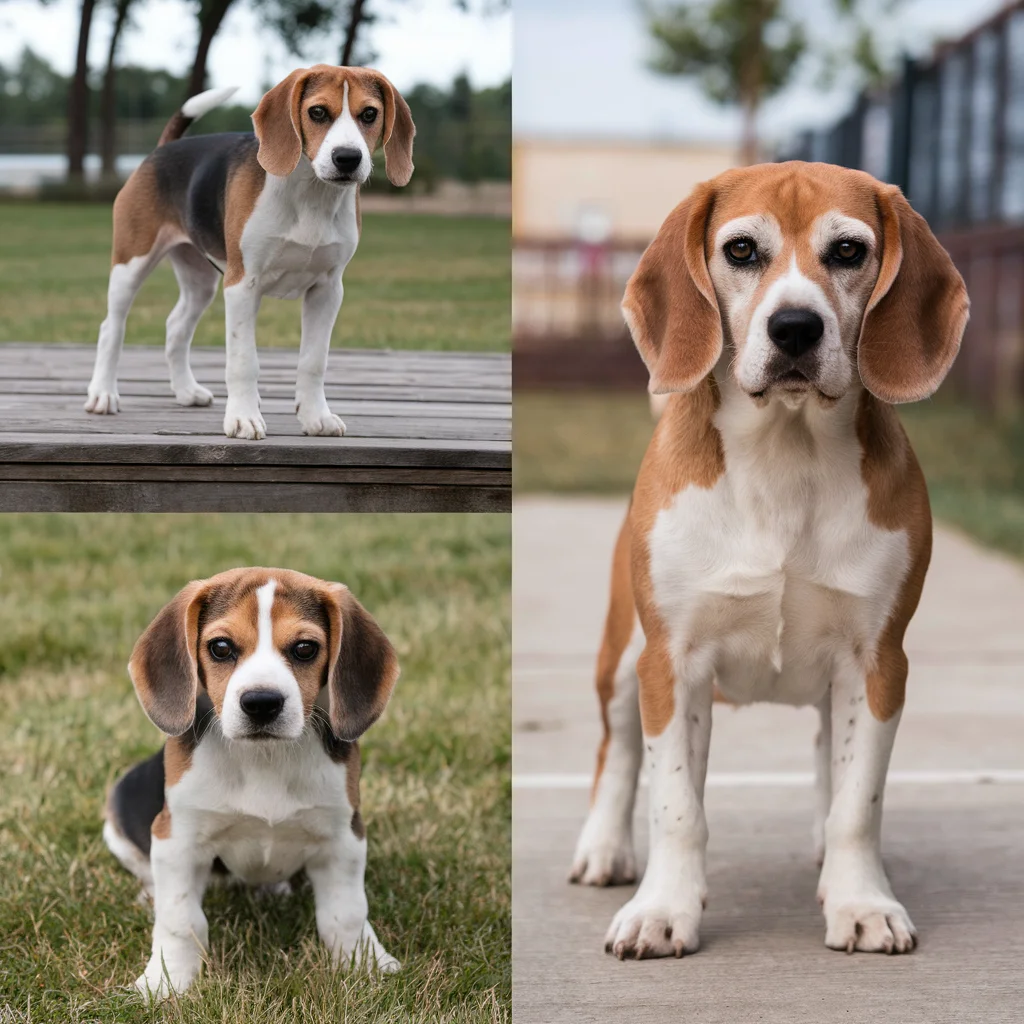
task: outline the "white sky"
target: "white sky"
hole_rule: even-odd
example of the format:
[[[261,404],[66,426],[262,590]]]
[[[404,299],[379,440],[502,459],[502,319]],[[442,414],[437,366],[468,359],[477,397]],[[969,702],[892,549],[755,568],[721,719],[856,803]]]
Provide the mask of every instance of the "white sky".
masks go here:
[[[651,51],[637,0],[515,0],[515,46],[513,122],[515,133],[568,136],[702,139],[728,142],[738,137],[738,117],[705,100],[695,84],[650,73],[644,65]],[[896,54],[904,47],[921,54],[938,38],[955,38],[1001,7],[1003,0],[905,0],[886,24],[885,39]],[[850,87],[824,90],[807,67],[792,88],[764,107],[760,126],[765,137],[782,137],[799,128],[830,122],[847,110],[851,97]],[[802,16],[817,53],[837,37],[833,4],[825,0],[786,0],[789,11]],[[866,0],[880,7],[884,0]]]
[[[512,20],[509,12],[488,18],[459,12],[450,0],[374,0],[373,7],[385,16],[367,32],[366,43],[379,54],[374,64],[402,90],[421,82],[444,86],[463,70],[477,88],[506,81],[512,68]],[[246,0],[240,0],[228,14],[212,46],[209,66],[211,86],[240,85],[240,100],[256,103],[264,81],[277,81],[297,66],[321,62],[337,63],[341,47],[340,33],[326,35],[307,47],[304,59],[291,56],[273,34],[262,29]],[[0,5],[0,62],[8,64],[28,45],[65,74],[72,69],[76,49],[80,0],[57,0],[45,8],[35,0],[8,0]],[[126,33],[121,51],[122,62],[167,69],[182,75],[190,67],[197,35],[193,7],[182,0],[141,0],[133,28]],[[105,65],[112,4],[97,9],[90,38],[90,62],[95,68]]]

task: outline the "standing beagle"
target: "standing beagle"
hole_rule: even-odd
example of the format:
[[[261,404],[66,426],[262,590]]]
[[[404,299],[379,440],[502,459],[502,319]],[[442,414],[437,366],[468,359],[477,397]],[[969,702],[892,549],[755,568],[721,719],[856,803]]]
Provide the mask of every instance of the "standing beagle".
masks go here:
[[[915,926],[890,888],[879,849],[883,791],[908,673],[903,637],[921,594],[931,548],[931,518],[925,481],[892,404],[926,398],[940,385],[959,348],[969,308],[964,282],[926,224],[898,191],[859,171],[794,162],[733,170],[699,186],[668,217],[628,284],[622,309],[650,375],[652,394],[671,394],[642,464],[613,560],[611,599],[596,675],[605,735],[599,748],[590,813],[578,842],[570,879],[590,885],[625,884],[635,879],[632,821],[636,784],[645,751],[649,778],[650,855],[642,883],[611,923],[605,948],[619,957],[679,956],[696,951],[706,893],[704,792],[714,684],[734,703],[761,701],[817,706],[822,724],[816,751],[817,802],[815,840],[828,948],[905,953],[915,947]]]
[[[117,369],[129,310],[142,283],[165,256],[171,260],[181,294],[167,321],[166,348],[172,390],[179,405],[208,406],[213,394],[194,379],[188,351],[200,316],[212,302],[223,274],[226,321],[227,393],[224,427],[226,436],[260,440],[266,433],[257,386],[256,320],[262,297],[303,298],[302,325],[296,388],[296,411],[304,434],[342,436],[345,423],[328,408],[323,386],[331,334],[343,299],[342,273],[356,251],[360,233],[359,188],[371,176],[373,151],[383,145],[387,177],[401,187],[411,179],[414,126],[407,103],[385,77],[375,70],[322,65],[296,70],[263,97],[252,117],[255,133],[226,133],[180,138],[190,123],[226,100],[235,90],[212,90],[190,98],[166,126],[156,148],[133,173],[115,199],[112,260],[107,315],[100,328],[97,356],[85,410],[106,415],[118,412]]]
[[[395,651],[378,624],[344,586],[287,570],[246,567],[188,584],[157,616],[136,643],[128,668],[144,712],[169,737],[162,751],[132,768],[111,790],[103,833],[107,846],[153,896],[155,914],[151,959],[135,986],[157,999],[186,989],[198,973],[209,938],[201,901],[212,869],[223,869],[251,885],[278,885],[304,868],[314,890],[318,932],[338,964],[354,960],[389,973],[400,966],[383,948],[368,920],[364,880],[367,845],[359,807],[360,754],[356,740],[383,712],[400,672]]]

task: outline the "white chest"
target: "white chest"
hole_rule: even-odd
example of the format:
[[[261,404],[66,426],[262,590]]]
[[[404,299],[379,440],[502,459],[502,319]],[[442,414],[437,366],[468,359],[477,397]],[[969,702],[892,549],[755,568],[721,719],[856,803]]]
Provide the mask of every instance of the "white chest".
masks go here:
[[[765,700],[804,705],[818,701],[838,667],[867,665],[909,565],[907,534],[879,529],[868,520],[867,493],[860,472],[860,450],[854,436],[823,439],[795,448],[782,436],[763,446],[733,440],[725,428],[726,472],[711,489],[687,487],[658,516],[649,539],[654,597],[685,679],[714,675],[724,694],[740,703]]]
[[[246,280],[253,280],[261,295],[283,298],[299,298],[313,285],[327,278],[340,276],[356,251],[358,239],[354,189],[341,190],[318,182],[307,186],[284,179],[269,178],[242,233],[241,246]]]
[[[223,860],[232,873],[251,884],[266,884],[289,878],[326,846],[355,839],[351,832],[352,807],[346,792],[346,766],[330,762],[315,736],[305,738],[276,756],[235,743],[229,749],[223,738],[210,732],[195,751],[192,768],[167,794],[174,830],[183,829],[192,834],[195,841]]]

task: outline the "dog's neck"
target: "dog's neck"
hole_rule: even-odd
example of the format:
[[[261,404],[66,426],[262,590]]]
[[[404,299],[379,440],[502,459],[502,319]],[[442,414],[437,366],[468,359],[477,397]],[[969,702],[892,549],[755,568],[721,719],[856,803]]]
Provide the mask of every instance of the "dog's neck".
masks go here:
[[[359,185],[353,183],[341,186],[329,184],[317,177],[308,158],[303,154],[293,172],[286,177],[279,177],[268,174],[265,189],[267,199],[276,204],[300,214],[327,221],[356,221],[356,208]]]

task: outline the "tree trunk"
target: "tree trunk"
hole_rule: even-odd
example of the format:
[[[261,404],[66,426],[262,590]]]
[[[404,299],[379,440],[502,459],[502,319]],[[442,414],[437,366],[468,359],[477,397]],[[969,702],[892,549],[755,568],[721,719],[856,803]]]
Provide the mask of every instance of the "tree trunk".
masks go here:
[[[205,90],[207,63],[211,44],[233,0],[206,0],[201,7],[199,15],[200,34],[189,80],[186,98]]]
[[[88,47],[92,19],[95,7],[95,0],[82,0],[80,23],[75,72],[69,89],[67,118],[68,124],[67,151],[69,181],[81,184],[84,180],[84,161],[88,144],[89,91],[88,82]]]
[[[758,103],[756,98],[747,98],[742,105],[742,121],[740,155],[740,163],[745,167],[759,162],[758,115]]]
[[[365,0],[350,0],[349,14],[340,62],[341,66],[350,66],[352,61],[359,30],[365,18]]]
[[[127,19],[127,15],[131,0],[118,0],[110,40],[106,67],[104,75],[100,106],[101,126],[100,150],[102,165],[102,175],[106,180],[116,177],[116,80],[117,75],[116,58],[120,37]]]

